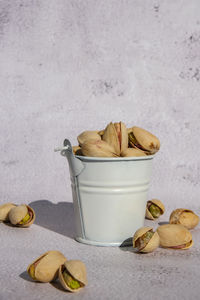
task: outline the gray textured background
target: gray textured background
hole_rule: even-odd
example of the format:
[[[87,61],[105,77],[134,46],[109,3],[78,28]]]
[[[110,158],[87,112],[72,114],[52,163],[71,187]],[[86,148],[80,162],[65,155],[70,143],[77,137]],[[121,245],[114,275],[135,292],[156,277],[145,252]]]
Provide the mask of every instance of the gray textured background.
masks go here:
[[[198,287],[195,280],[189,285],[190,276],[198,274],[190,268],[190,272],[177,296],[165,298],[165,282],[169,273],[174,271],[170,285],[180,276],[179,271],[174,269],[173,261],[176,259],[182,267],[181,272],[187,272],[189,266],[197,265],[198,246],[187,255],[190,260],[184,269],[182,263],[186,261],[183,253],[174,255],[169,252],[158,250],[160,260],[169,253],[169,259],[166,258],[164,271],[159,273],[160,268],[159,262],[156,267],[155,253],[143,257],[133,256],[136,272],[131,274],[130,259],[119,250],[90,247],[78,244],[71,239],[73,226],[70,184],[67,163],[59,154],[53,152],[54,147],[60,146],[66,136],[76,145],[76,136],[84,130],[103,129],[109,121],[124,121],[129,128],[135,124],[151,131],[160,138],[161,148],[154,161],[152,181],[149,198],[156,197],[162,200],[168,210],[182,206],[199,210],[200,174],[199,148],[200,110],[199,101],[200,79],[200,0],[162,0],[103,1],[49,0],[0,0],[0,155],[1,159],[0,178],[0,202],[31,203],[36,210],[38,216],[36,225],[29,229],[29,238],[34,240],[31,245],[19,230],[8,228],[1,224],[1,273],[1,284],[0,299],[14,299],[30,297],[37,300],[46,290],[39,285],[34,286],[17,275],[25,270],[26,265],[35,257],[50,247],[58,248],[66,253],[76,253],[93,266],[96,261],[96,255],[100,256],[101,271],[95,266],[97,273],[90,273],[91,279],[97,280],[84,295],[86,299],[94,299],[96,289],[98,299],[115,299],[114,289],[107,287],[103,296],[103,288],[107,283],[102,281],[102,273],[112,269],[112,265],[107,258],[117,254],[118,268],[125,272],[117,279],[110,275],[112,286],[117,283],[116,294],[124,290],[124,296],[118,295],[120,299],[128,299],[134,292],[135,288],[131,287],[132,277],[137,273],[141,280],[150,282],[149,288],[159,286],[159,299],[182,299],[192,293],[193,299],[197,299]],[[3,277],[9,277],[8,269],[12,269],[14,286],[10,291]],[[61,298],[63,294],[47,287],[47,300],[53,294],[52,299]],[[141,299],[153,299],[142,284]],[[16,256],[5,265],[7,254],[14,256],[13,251]],[[153,273],[144,274],[149,263]],[[125,276],[128,286],[123,282],[123,289],[119,286]],[[23,254],[21,248],[24,241],[26,250]],[[106,265],[101,257],[102,252],[106,258]],[[17,268],[13,268],[13,261],[18,262]],[[134,283],[139,290],[139,284],[135,278]],[[126,260],[123,268],[119,261]],[[156,283],[157,274],[162,278]],[[18,239],[19,234],[22,240],[20,244]],[[31,288],[36,293],[34,298]],[[65,298],[72,295],[64,294]],[[102,284],[97,285],[98,279]]]

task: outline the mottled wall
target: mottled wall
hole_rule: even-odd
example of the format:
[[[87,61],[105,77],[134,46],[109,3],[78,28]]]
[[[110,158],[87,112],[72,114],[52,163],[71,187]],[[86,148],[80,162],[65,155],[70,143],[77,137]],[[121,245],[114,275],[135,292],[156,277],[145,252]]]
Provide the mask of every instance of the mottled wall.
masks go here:
[[[151,131],[160,138],[162,146],[155,159],[151,187],[148,197],[159,197],[168,206],[176,206],[198,207],[200,168],[199,150],[200,84],[200,0],[162,0],[113,0],[109,1],[43,0],[0,0],[0,111],[1,122],[0,130],[1,180],[0,189],[1,201],[28,202],[44,199],[54,202],[71,201],[71,194],[67,163],[61,156],[53,151],[54,147],[61,145],[64,138],[68,138],[75,144],[77,135],[82,131],[88,129],[102,129],[110,121],[124,121],[128,127],[138,125]]]

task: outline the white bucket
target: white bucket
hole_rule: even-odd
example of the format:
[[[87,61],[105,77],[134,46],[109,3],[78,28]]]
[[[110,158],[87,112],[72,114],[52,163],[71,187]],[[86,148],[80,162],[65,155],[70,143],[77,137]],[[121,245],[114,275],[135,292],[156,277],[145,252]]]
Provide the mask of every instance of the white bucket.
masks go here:
[[[135,157],[105,158],[78,156],[74,156],[70,142],[65,139],[64,146],[61,150],[61,154],[67,157],[70,169],[76,228],[76,235],[75,239],[80,242],[93,245],[106,246],[119,246],[126,240],[133,236],[136,230],[144,225],[144,221],[147,197],[149,186],[152,167],[152,160],[154,156]]]

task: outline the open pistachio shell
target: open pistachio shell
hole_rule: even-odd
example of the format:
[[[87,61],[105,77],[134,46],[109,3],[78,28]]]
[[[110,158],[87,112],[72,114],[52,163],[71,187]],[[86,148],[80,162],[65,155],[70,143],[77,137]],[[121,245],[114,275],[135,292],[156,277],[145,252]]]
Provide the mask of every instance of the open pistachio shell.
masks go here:
[[[104,133],[102,137],[102,140],[108,143],[113,149],[114,147],[114,151],[119,157],[120,153],[120,145],[117,132],[114,124],[112,122],[108,124],[104,131]]]
[[[92,139],[97,140],[101,140],[101,136],[99,135],[97,131],[85,131],[81,133],[77,138],[78,141],[80,146],[82,146],[83,143],[87,141]]]
[[[27,205],[20,205],[11,209],[8,216],[11,223],[12,224],[19,227],[24,227],[22,228],[28,227],[33,224],[33,223],[35,219],[35,214],[34,209]]]
[[[12,208],[16,207],[16,205],[12,203],[6,203],[0,206],[0,222],[8,222],[9,220],[9,216],[8,218],[9,213]]]
[[[62,252],[52,250],[47,252],[43,254],[34,261],[28,266],[27,271],[31,278],[37,281],[44,282],[50,282],[54,280],[58,277],[58,270],[61,264],[62,265],[66,260],[65,256],[61,253]]]
[[[148,253],[154,251],[159,245],[159,237],[157,233],[158,232],[153,232],[153,228],[151,227],[142,227],[136,231],[133,237],[133,248],[137,248],[138,252]],[[136,246],[138,245],[138,241],[140,246]],[[148,237],[148,233],[150,233],[149,235]]]
[[[88,283],[87,280],[87,276],[85,264],[82,261],[78,260],[69,260],[59,267],[59,278],[60,282],[64,289],[65,289],[72,292],[76,292],[83,288]],[[66,269],[67,272],[71,278],[72,279],[78,282],[78,286],[76,288],[72,288],[68,285],[64,279],[63,273]]]
[[[82,154],[81,147],[79,146],[73,146],[72,149],[73,149],[73,153],[76,155],[78,155],[82,156]]]
[[[157,230],[158,233],[160,238],[160,245],[165,248],[180,249],[187,249],[191,247],[193,243],[192,236],[190,232],[182,225],[174,224],[166,224],[158,227]]]
[[[135,126],[133,127],[132,128],[132,133],[135,140],[136,141],[130,142],[133,147],[139,148],[145,151],[145,150],[152,154],[156,153],[160,148],[160,142],[158,138],[146,130]]]
[[[150,220],[154,220],[158,218],[160,215],[164,214],[165,209],[164,205],[160,200],[156,199],[152,199],[152,200],[147,201],[146,209],[146,213],[145,218]],[[156,210],[155,215],[151,210],[150,212],[150,208],[152,204],[153,204]]]
[[[117,155],[113,147],[106,142],[102,140],[91,140],[84,142],[81,148],[84,156],[95,157],[117,157]]]
[[[120,153],[124,151],[128,148],[128,136],[127,129],[124,123],[122,122],[118,122],[120,123],[114,123],[114,124],[117,134],[120,147]]]
[[[146,153],[143,151],[139,149],[133,148],[126,148],[125,150],[121,152],[121,156],[124,157],[135,157],[142,156],[146,156]]]
[[[184,209],[180,208],[173,211],[172,212],[169,219],[170,224],[180,224],[187,228],[187,229],[191,229],[195,228],[198,224],[199,222],[199,218],[193,211],[188,209]]]

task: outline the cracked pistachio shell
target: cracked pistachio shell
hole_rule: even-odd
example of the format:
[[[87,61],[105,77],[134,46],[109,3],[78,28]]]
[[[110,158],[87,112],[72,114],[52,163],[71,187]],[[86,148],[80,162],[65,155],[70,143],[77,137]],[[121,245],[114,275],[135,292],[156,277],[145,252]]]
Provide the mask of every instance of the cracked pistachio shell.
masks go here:
[[[101,140],[101,136],[98,133],[98,131],[85,131],[81,133],[77,138],[79,144],[81,147],[83,143],[87,141],[92,139],[93,140]]]
[[[20,205],[11,209],[8,216],[11,223],[12,224],[19,227],[24,227],[22,228],[28,227],[33,224],[33,223],[35,219],[35,214],[34,209],[27,205]],[[21,224],[19,224],[20,222],[29,212],[30,218],[27,223]]]
[[[87,273],[85,264],[82,261],[78,260],[67,260],[63,265],[59,267],[59,278],[60,282],[64,289],[65,289],[72,292],[77,292],[81,289],[86,285],[88,284],[87,277]],[[81,286],[79,288],[75,289],[71,289],[66,283],[63,277],[63,274],[62,274],[65,269],[66,269],[69,274],[76,280],[80,283],[81,283]]]
[[[107,125],[107,126],[101,139],[105,141],[114,148],[118,156],[119,156],[121,152],[128,148],[128,135],[126,127],[124,123],[123,122],[115,123],[113,124],[112,122]]]
[[[82,154],[81,147],[79,146],[73,146],[72,149],[73,149],[73,153],[76,155],[78,155],[82,156]]]
[[[0,206],[0,222],[5,222],[9,221],[9,216],[8,218],[9,213],[12,208],[16,207],[16,205],[12,203],[6,203]]]
[[[142,156],[146,156],[146,153],[143,151],[139,149],[133,148],[126,148],[125,150],[121,152],[121,156],[124,157],[135,157]]]
[[[62,265],[66,260],[66,258],[61,252],[53,250],[45,253],[40,256],[28,266],[27,271],[31,278],[37,281],[47,283],[45,282],[50,282],[54,280],[58,277],[58,272],[60,265]],[[35,278],[32,277],[30,273],[31,267],[34,267],[34,276]]]
[[[152,237],[147,244],[143,249],[139,250],[139,252],[148,253],[154,251],[159,245],[159,236],[157,232],[154,232],[153,236]],[[146,233],[149,231],[153,230],[153,228],[151,227],[140,227],[135,233],[133,237],[133,248],[136,248],[136,241],[140,238]]]
[[[193,211],[188,209],[184,209],[180,208],[173,211],[172,212],[169,219],[170,224],[180,224],[187,228],[188,229],[192,229],[197,226],[199,222],[199,218]]]
[[[102,140],[91,140],[84,142],[81,148],[84,156],[95,157],[117,157],[117,155],[113,147],[106,142]]]
[[[165,210],[164,204],[159,200],[157,199],[154,199],[147,201],[146,212],[145,218],[150,220],[154,220],[158,218],[153,217],[153,216],[149,210],[149,206],[152,204],[153,204],[159,207],[160,209],[160,213],[161,211],[160,215],[164,214]]]
[[[158,233],[160,238],[160,245],[165,248],[180,249],[186,249],[190,248],[193,244],[192,236],[190,232],[182,225],[174,224],[166,224],[158,227],[157,230]]]
[[[131,128],[134,136],[137,141],[142,147],[145,150],[152,154],[156,153],[160,148],[160,142],[158,138],[157,137],[146,130],[135,126]]]

